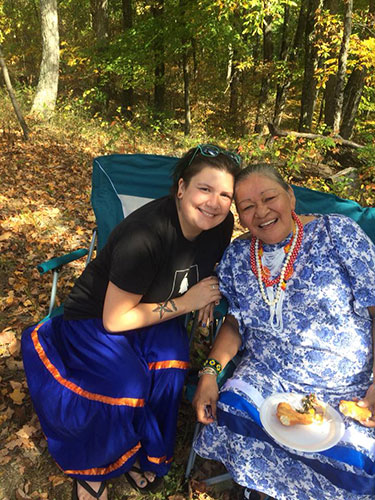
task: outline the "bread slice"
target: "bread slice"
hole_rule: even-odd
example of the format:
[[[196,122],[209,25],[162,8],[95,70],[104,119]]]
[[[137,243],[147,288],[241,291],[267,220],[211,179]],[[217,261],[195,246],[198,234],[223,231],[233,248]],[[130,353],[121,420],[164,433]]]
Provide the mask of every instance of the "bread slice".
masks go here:
[[[355,401],[351,401],[341,400],[339,405],[339,409],[342,414],[346,416],[350,417],[358,421],[366,421],[372,416],[372,412],[368,408],[360,407]]]

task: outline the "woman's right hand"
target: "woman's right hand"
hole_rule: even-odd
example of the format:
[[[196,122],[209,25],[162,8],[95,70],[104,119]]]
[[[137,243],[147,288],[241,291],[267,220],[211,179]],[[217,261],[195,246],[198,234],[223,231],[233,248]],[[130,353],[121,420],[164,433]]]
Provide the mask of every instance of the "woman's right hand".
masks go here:
[[[206,374],[201,376],[193,399],[192,404],[195,409],[198,421],[204,424],[212,423],[216,418],[216,407],[219,394],[216,375]]]
[[[212,276],[203,279],[189,289],[183,296],[187,310],[192,311],[199,310],[205,308],[208,304],[217,302],[221,300],[221,294],[219,288],[218,277]]]

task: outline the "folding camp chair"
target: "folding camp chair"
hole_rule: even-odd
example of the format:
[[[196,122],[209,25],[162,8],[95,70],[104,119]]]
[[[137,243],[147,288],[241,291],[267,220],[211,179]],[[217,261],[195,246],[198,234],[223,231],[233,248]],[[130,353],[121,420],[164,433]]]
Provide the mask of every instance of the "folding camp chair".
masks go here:
[[[296,197],[296,214],[330,214],[334,213],[348,216],[357,222],[375,244],[375,207],[363,207],[354,201],[340,198],[337,196],[329,193],[325,193],[298,186],[292,186]],[[238,358],[231,361],[229,365],[218,378],[218,384],[220,388],[232,374],[238,362]],[[192,446],[191,448],[184,477],[188,478],[191,474],[196,458],[196,454]],[[213,485],[227,480],[231,477],[229,473],[226,473],[203,480],[208,485]],[[197,423],[195,427],[193,441],[194,441],[203,424]],[[188,386],[188,396],[191,401],[196,387]],[[222,304],[220,321],[222,322],[226,312]]]
[[[64,265],[86,255],[86,266],[91,259],[95,248],[97,252],[101,250],[113,228],[125,217],[133,211],[151,200],[167,195],[172,183],[171,172],[179,158],[156,155],[145,155],[141,154],[127,155],[114,154],[95,158],[93,162],[91,202],[96,218],[97,227],[94,231],[89,249],[79,249],[71,253],[43,262],[37,266],[41,275],[51,270],[53,274],[48,318],[62,313],[64,307],[54,308],[57,288],[58,275]]]

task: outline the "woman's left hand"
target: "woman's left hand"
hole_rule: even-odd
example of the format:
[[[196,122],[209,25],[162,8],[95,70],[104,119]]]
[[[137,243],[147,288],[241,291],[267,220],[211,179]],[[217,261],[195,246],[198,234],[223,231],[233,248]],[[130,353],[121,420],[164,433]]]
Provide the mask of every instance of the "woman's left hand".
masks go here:
[[[215,305],[215,303],[211,303],[199,310],[198,318],[198,322],[204,327],[208,326],[213,320],[213,313]]]
[[[366,393],[365,397],[357,402],[358,406],[365,407],[370,409],[372,413],[372,417],[368,420],[359,422],[363,425],[367,427],[375,428],[375,383],[372,383]]]

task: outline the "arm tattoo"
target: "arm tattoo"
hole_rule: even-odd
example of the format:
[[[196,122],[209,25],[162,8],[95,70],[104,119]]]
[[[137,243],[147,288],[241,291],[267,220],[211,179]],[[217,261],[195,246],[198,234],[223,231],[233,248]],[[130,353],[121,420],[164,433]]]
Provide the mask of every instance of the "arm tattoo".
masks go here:
[[[151,311],[154,312],[159,312],[159,319],[162,319],[164,314],[164,313],[171,312],[176,312],[177,310],[177,308],[174,301],[172,299],[168,301],[167,300],[164,304],[159,302],[156,308]],[[170,306],[168,308],[168,304],[169,302]]]

